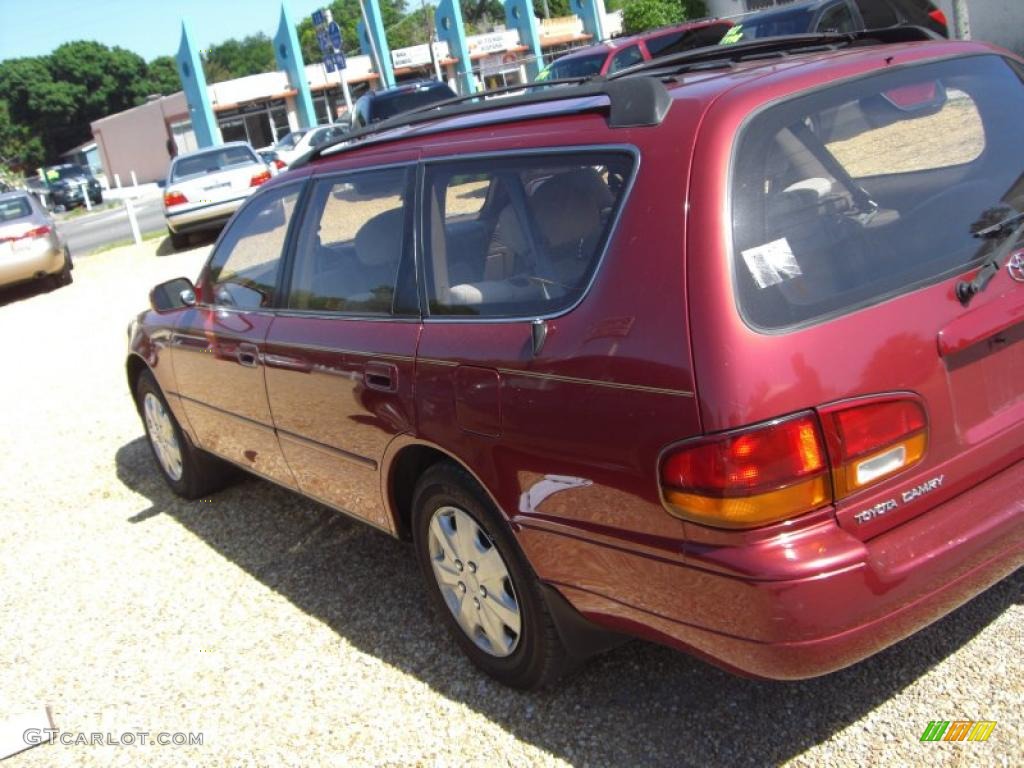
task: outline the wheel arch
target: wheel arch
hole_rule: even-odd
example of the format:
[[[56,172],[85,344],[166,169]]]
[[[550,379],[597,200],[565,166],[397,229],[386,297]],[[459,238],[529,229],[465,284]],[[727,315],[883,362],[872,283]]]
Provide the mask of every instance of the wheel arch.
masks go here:
[[[492,491],[462,459],[432,443],[406,436],[406,440],[398,437],[389,447],[381,475],[383,493],[386,505],[394,523],[396,536],[404,540],[411,540],[412,501],[416,483],[427,470],[439,463],[449,463],[466,472],[483,492],[506,521],[514,534],[516,529],[511,524],[509,514],[503,508]]]
[[[133,400],[136,404],[137,410],[140,406],[136,394],[139,379],[143,372],[149,370],[149,366],[143,358],[136,353],[133,352],[128,355],[126,362],[126,373],[128,386]]]

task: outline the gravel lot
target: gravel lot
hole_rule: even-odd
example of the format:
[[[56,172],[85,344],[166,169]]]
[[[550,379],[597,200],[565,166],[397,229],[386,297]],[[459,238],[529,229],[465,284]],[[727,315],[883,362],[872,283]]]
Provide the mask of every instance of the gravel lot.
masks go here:
[[[410,549],[263,480],[248,479],[204,502],[185,503],[172,496],[158,476],[125,388],[123,365],[126,325],[156,281],[197,272],[208,248],[168,255],[166,244],[154,242],[81,259],[72,286],[55,291],[0,291],[0,325],[4,334],[0,458],[0,720],[50,704],[63,731],[201,731],[203,746],[38,746],[8,760],[10,767],[51,766],[224,765],[767,765],[1021,765],[1024,761],[1022,634],[1024,627],[1024,571],[1019,572],[931,628],[866,662],[827,678],[790,685],[741,680],[677,653],[637,641],[602,657],[550,693],[524,694],[500,688],[471,669],[427,609]],[[917,738],[932,719],[987,719],[999,722],[987,744],[920,744]]]

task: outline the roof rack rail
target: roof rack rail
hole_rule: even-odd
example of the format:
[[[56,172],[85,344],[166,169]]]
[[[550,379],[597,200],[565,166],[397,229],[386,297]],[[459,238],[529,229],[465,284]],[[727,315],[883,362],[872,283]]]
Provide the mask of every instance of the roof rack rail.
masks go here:
[[[667,74],[674,70],[684,69],[688,66],[711,62],[738,62],[764,56],[806,52],[810,49],[824,49],[861,45],[887,44],[943,40],[938,34],[924,28],[912,26],[897,26],[890,28],[843,33],[812,33],[760,38],[729,44],[716,44],[653,59],[625,68],[607,76],[610,81],[640,74],[648,75],[658,72]]]
[[[291,168],[301,167],[321,157],[359,148],[372,144],[398,140],[404,137],[403,133],[387,134],[394,129],[409,127],[442,119],[497,111],[512,107],[579,100],[584,102],[573,111],[607,110],[609,127],[618,128],[653,126],[661,123],[673,102],[664,84],[656,78],[637,78],[620,81],[611,81],[604,78],[584,79],[564,79],[509,86],[477,94],[449,99],[392,117],[349,133],[304,155],[291,164]],[[484,96],[522,92],[499,100],[486,100]],[[595,102],[591,97],[604,97],[608,100]],[[560,89],[559,85],[573,86]]]

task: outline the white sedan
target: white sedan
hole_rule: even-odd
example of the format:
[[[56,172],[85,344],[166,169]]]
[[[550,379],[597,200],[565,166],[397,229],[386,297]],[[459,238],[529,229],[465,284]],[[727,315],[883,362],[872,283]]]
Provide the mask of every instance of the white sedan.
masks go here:
[[[190,232],[220,228],[258,186],[271,178],[271,172],[247,142],[234,142],[181,155],[172,160],[165,186],[164,201],[164,213],[172,245],[176,248],[185,247]]]

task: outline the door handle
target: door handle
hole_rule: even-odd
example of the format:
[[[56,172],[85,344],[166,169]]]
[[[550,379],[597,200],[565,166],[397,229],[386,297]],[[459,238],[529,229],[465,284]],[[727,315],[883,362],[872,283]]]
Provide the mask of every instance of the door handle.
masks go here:
[[[266,353],[263,357],[263,361],[266,366],[305,373],[311,372],[312,366],[310,362],[305,359],[270,353]]]
[[[398,387],[398,369],[394,364],[376,361],[370,361],[365,364],[363,378],[367,387],[376,390],[386,392],[396,392]]]
[[[236,359],[242,365],[248,367],[256,367],[259,363],[259,348],[254,344],[242,342],[236,348]]]

